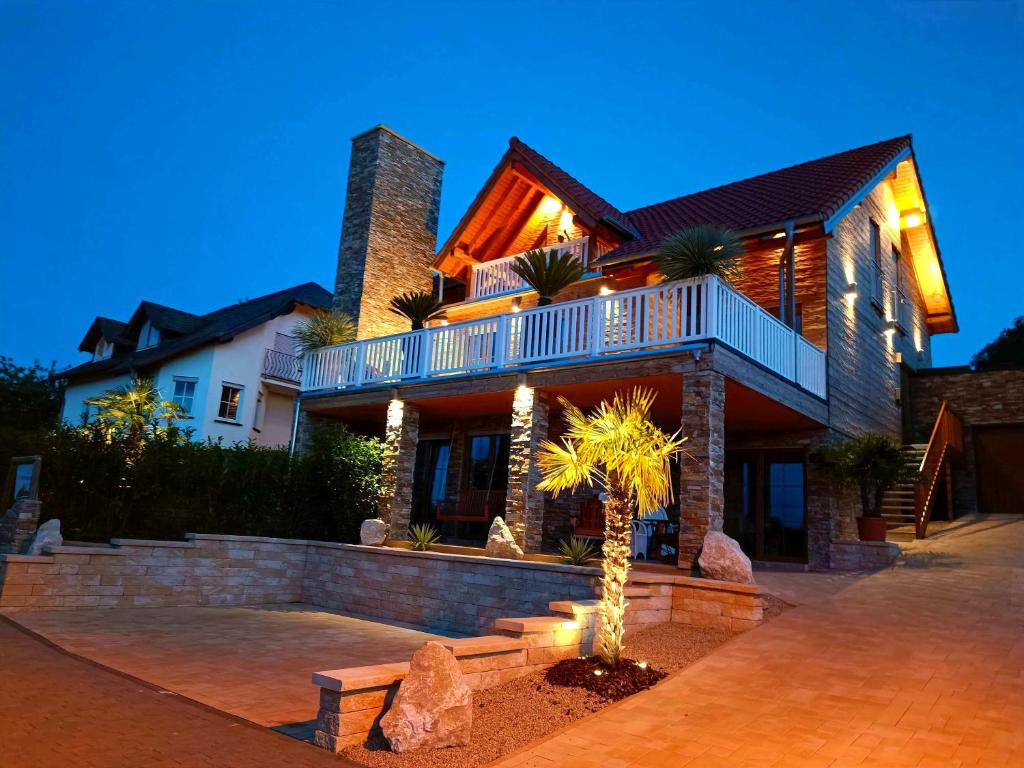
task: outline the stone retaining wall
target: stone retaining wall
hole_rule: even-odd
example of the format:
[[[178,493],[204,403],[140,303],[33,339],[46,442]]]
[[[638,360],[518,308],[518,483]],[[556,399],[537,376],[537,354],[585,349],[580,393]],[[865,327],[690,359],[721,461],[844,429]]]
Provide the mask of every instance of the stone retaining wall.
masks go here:
[[[42,556],[4,555],[4,570],[0,587],[0,608],[163,607],[210,605],[243,605],[300,601],[307,546],[305,541],[189,534],[185,542],[113,540],[110,546],[60,546]]]
[[[874,570],[888,567],[893,564],[900,553],[900,548],[898,544],[890,542],[850,541],[835,541],[831,545],[831,556],[832,568],[838,570]]]
[[[379,619],[429,627],[451,632],[476,634],[490,630],[496,618],[529,616],[546,612],[552,600],[592,599],[597,593],[598,569],[539,562],[490,559],[481,557],[340,544],[310,543],[303,583],[303,600],[312,604]]]

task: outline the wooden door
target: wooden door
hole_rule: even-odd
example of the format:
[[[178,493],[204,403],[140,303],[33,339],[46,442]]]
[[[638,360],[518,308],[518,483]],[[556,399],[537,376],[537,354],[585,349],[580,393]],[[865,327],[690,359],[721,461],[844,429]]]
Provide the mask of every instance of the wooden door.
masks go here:
[[[1024,514],[1024,425],[974,427],[975,456],[977,482],[978,510],[983,514]]]

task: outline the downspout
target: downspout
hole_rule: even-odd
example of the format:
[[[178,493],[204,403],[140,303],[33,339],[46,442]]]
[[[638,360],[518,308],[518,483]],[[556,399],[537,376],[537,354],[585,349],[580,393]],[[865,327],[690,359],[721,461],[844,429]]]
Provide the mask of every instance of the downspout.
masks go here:
[[[790,328],[795,327],[795,313],[796,309],[795,296],[794,232],[795,224],[794,220],[788,220],[785,224],[785,245],[779,263],[778,271],[779,285],[779,319]]]
[[[301,393],[296,393],[293,411],[293,423],[289,451],[289,459],[293,458],[295,453],[298,427],[299,422]]]

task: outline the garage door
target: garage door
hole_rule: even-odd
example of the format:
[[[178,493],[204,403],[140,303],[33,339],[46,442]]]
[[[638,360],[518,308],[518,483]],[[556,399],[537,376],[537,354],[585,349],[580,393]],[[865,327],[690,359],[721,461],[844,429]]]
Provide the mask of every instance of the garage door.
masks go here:
[[[1024,514],[1024,425],[992,427],[975,427],[974,432],[979,512],[985,514]]]

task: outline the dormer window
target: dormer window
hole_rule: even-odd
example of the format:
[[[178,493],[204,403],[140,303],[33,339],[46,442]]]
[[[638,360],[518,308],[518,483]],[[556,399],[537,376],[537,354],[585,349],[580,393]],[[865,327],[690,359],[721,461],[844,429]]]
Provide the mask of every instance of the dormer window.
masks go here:
[[[105,339],[101,338],[98,342],[94,351],[93,361],[96,361],[106,359],[112,355],[114,346],[113,343],[109,342]]]
[[[137,351],[157,346],[160,342],[160,332],[147,320],[140,331],[137,347]]]

